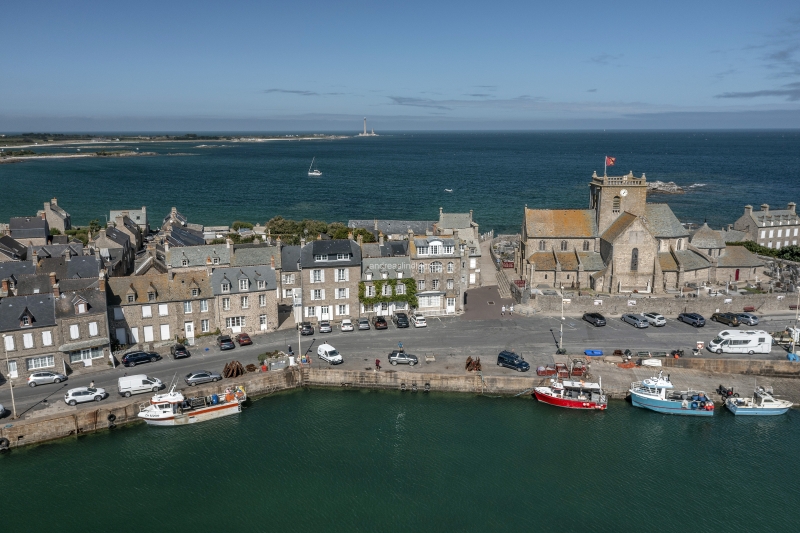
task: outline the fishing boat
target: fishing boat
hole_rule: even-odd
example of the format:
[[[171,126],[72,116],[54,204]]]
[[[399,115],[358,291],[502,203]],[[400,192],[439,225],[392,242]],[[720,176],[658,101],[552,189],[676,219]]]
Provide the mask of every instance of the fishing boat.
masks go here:
[[[607,399],[602,390],[601,384],[591,382],[550,379],[551,386],[538,387],[534,388],[534,395],[538,401],[552,405],[571,409],[594,410],[605,410],[607,406]]]
[[[638,382],[633,382],[629,391],[633,405],[639,407],[663,413],[672,414],[702,416],[712,416],[714,412],[714,403],[704,392],[691,390],[677,392],[673,391],[674,387],[670,380],[669,375],[663,378],[663,372],[659,372],[658,376]]]
[[[725,401],[725,405],[734,415],[765,416],[784,414],[792,407],[793,403],[787,400],[777,399],[772,396],[772,390],[764,387],[757,387],[754,391],[753,398],[742,398],[730,396]]]
[[[312,158],[312,162],[309,168],[308,172],[308,176],[312,176],[317,177],[322,176],[322,172],[315,168],[314,169],[314,164],[315,158]]]
[[[223,394],[212,394],[207,396],[185,397],[180,391],[176,391],[174,384],[169,393],[154,395],[149,402],[140,405],[140,411],[137,416],[145,421],[148,425],[161,426],[175,426],[200,422],[234,414],[241,412],[241,405],[246,399],[246,392],[242,386],[228,387]]]

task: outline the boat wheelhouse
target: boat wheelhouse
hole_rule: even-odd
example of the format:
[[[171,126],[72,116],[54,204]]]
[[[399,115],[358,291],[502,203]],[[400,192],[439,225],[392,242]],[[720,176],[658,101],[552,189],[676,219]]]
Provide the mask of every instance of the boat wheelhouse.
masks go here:
[[[771,388],[757,387],[754,391],[753,398],[728,397],[725,401],[726,407],[735,415],[760,416],[780,415],[785,413],[792,407],[793,403],[787,400],[777,399],[773,397]]]
[[[607,398],[604,394],[600,383],[566,380],[550,379],[551,385],[534,389],[534,395],[538,401],[559,407],[588,410],[605,410],[607,406]]]
[[[670,380],[669,375],[663,378],[663,372],[659,372],[658,376],[638,382],[633,382],[630,389],[631,401],[634,406],[652,410],[658,412],[670,414],[701,416],[712,416],[714,412],[714,403],[704,392],[691,390],[681,391],[673,391],[674,387]]]
[[[228,387],[223,394],[213,394],[205,396],[186,397],[173,386],[169,393],[154,395],[149,402],[140,405],[140,411],[137,416],[145,421],[148,425],[165,426],[174,426],[195,423],[234,414],[241,412],[241,405],[246,399],[246,392],[242,386]]]

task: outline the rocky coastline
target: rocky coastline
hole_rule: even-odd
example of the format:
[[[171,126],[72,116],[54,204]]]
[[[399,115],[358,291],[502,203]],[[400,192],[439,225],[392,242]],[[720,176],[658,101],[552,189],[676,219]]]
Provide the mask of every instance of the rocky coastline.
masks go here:
[[[647,192],[650,193],[673,194],[683,194],[687,191],[683,188],[672,181],[668,182],[657,181],[647,182]]]

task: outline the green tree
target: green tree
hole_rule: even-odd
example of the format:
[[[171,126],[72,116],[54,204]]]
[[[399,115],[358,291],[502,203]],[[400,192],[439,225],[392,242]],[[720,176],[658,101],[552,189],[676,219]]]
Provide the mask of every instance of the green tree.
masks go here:
[[[90,221],[89,226],[89,231],[94,234],[94,233],[98,232],[101,228],[101,226],[98,219],[94,219]]]
[[[232,230],[237,231],[242,228],[251,229],[255,226],[251,223],[242,221],[234,221],[232,225]]]
[[[62,234],[60,230],[56,228],[50,228],[50,235],[53,236],[60,235]]]

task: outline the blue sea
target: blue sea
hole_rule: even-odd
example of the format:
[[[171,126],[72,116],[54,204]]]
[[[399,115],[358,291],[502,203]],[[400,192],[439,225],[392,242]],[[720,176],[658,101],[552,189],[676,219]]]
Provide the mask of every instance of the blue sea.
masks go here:
[[[521,226],[523,207],[578,208],[588,207],[588,183],[594,170],[602,174],[604,155],[616,156],[616,166],[609,169],[609,175],[646,173],[648,180],[673,181],[688,189],[685,195],[652,195],[650,201],[667,202],[683,222],[707,222],[716,228],[741,216],[744,204],[781,206],[800,199],[800,131],[686,132],[625,132],[527,132],[389,133],[378,137],[248,143],[210,141],[72,145],[68,147],[34,148],[38,151],[73,153],[125,149],[157,152],[151,157],[65,159],[0,165],[0,220],[34,214],[48,198],[55,197],[79,225],[96,218],[102,222],[110,210],[147,206],[152,220],[160,220],[174,205],[193,222],[214,225],[240,220],[262,223],[274,216],[341,221],[378,218],[409,219],[437,219],[439,206],[450,212],[473,210],[482,231],[517,232]],[[313,157],[324,176],[311,178],[306,174]]]

